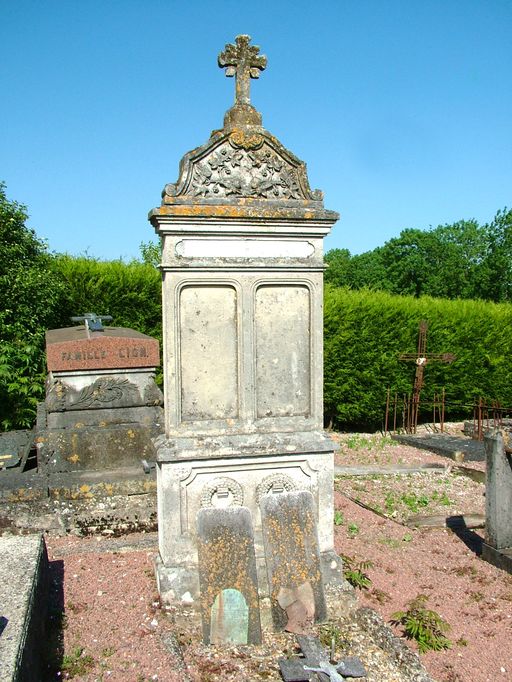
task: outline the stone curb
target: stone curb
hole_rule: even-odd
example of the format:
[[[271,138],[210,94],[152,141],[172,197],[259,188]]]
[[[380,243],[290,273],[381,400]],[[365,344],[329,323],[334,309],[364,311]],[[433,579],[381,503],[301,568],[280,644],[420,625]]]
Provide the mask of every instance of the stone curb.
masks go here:
[[[4,682],[33,682],[44,678],[45,647],[46,639],[45,634],[48,605],[49,569],[45,543],[41,535],[16,537],[0,537],[0,554],[2,558],[0,566],[0,679]]]

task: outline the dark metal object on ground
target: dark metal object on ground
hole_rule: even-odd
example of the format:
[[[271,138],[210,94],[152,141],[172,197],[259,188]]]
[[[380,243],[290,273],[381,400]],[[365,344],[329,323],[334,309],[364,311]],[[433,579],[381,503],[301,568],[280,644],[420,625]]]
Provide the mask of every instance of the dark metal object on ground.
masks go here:
[[[282,676],[285,682],[306,682],[312,679],[312,675],[316,672],[321,680],[329,680],[333,682],[343,682],[346,677],[355,678],[365,677],[367,673],[360,659],[354,656],[348,657],[337,663],[330,663],[328,652],[321,644],[317,637],[298,635],[297,641],[305,658],[285,659],[280,659],[279,664]]]
[[[144,473],[147,474],[151,473],[152,469],[156,468],[156,462],[153,461],[149,462],[145,459],[142,459],[141,462]]]

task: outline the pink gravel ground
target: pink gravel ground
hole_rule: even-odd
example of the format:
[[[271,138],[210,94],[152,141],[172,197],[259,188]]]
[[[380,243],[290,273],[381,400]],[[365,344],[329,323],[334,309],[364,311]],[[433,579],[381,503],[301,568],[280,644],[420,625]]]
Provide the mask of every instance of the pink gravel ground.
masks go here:
[[[423,662],[437,682],[512,682],[512,577],[478,558],[462,539],[450,531],[441,529],[411,530],[393,520],[384,519],[349,499],[338,490],[335,494],[335,506],[343,515],[343,522],[335,527],[335,543],[337,551],[358,561],[370,560],[374,565],[366,571],[372,581],[369,589],[358,591],[360,605],[370,605],[388,621],[394,611],[405,609],[408,601],[421,593],[429,596],[427,607],[435,610],[452,626],[448,635],[453,643],[452,649],[420,655]],[[99,538],[47,537],[48,549],[54,575],[62,585],[61,599],[65,610],[63,650],[69,656],[88,661],[91,667],[76,674],[73,679],[87,681],[143,682],[150,680],[169,682],[184,679],[176,660],[165,648],[161,636],[172,629],[171,621],[159,605],[151,560],[156,551],[156,535],[153,545],[140,550],[114,553],[102,550],[107,540]],[[377,459],[385,464],[394,459],[406,464],[430,461],[447,463],[446,459],[411,448],[385,445]],[[203,651],[191,641],[183,641],[190,680],[224,679],[206,672]],[[225,679],[263,679],[258,675],[236,674],[238,662],[227,657],[227,669],[234,673]],[[357,448],[348,455],[359,463],[375,455],[363,449],[357,455]],[[69,673],[63,671],[51,679],[69,679]],[[479,530],[472,535],[477,541],[483,532]]]

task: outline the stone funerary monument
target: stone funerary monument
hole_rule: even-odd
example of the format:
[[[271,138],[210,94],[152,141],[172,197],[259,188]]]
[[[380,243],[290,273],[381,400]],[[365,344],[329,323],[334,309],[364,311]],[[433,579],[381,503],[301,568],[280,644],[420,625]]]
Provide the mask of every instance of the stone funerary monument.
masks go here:
[[[324,208],[322,192],[309,188],[305,165],[262,127],[262,117],[250,103],[249,84],[266,67],[266,59],[244,34],[219,55],[219,65],[236,79],[235,105],[226,112],[223,129],[213,132],[208,142],[183,156],[177,183],[165,185],[161,206],[151,211],[149,219],[163,242],[162,264],[163,290],[165,434],[157,440],[159,551],[156,568],[159,592],[166,601],[197,599],[199,594],[197,524],[198,513],[206,508],[247,507],[252,518],[260,596],[268,594],[260,505],[262,495],[287,491],[309,491],[313,496],[324,584],[340,578],[341,562],[333,550],[333,443],[323,432],[323,240],[339,215]]]

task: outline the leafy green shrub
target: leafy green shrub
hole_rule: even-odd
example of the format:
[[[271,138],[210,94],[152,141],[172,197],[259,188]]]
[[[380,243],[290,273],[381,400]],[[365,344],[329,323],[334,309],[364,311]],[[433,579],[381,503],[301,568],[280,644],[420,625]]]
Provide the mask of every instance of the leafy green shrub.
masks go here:
[[[451,648],[452,642],[446,637],[446,633],[451,629],[449,624],[435,611],[425,608],[428,597],[423,594],[419,594],[407,604],[408,607],[406,611],[398,611],[391,615],[391,623],[394,625],[399,625],[403,626],[404,635],[409,639],[415,640],[418,644],[419,651],[423,653],[429,650],[441,650]]]
[[[37,402],[44,396],[44,331],[55,326],[59,319],[64,292],[63,284],[50,268],[55,257],[48,253],[45,242],[36,237],[35,232],[26,226],[28,215],[24,206],[7,198],[4,184],[0,183],[0,409],[0,429],[29,428],[35,420]]]

